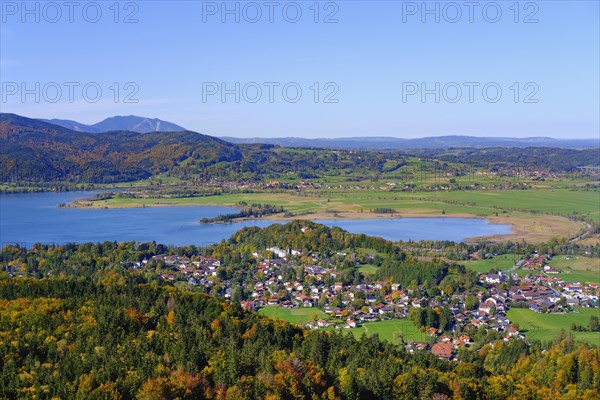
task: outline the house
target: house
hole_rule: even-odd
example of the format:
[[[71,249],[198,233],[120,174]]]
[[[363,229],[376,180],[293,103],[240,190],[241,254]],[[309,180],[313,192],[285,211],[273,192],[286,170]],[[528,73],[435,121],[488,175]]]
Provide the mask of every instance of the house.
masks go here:
[[[429,344],[425,342],[415,342],[411,340],[410,340],[405,347],[408,352],[412,354],[416,351],[423,351],[428,349],[429,348]]]
[[[426,350],[429,348],[429,344],[425,342],[416,342],[414,345],[417,350],[421,351]]]
[[[437,336],[437,329],[433,327],[431,327],[426,330],[428,336]]]
[[[543,267],[545,273],[550,274],[558,274],[562,272],[553,268],[549,265],[545,265],[544,268]]]
[[[256,310],[256,309],[254,301],[247,300],[249,301],[241,301],[240,303],[241,307],[245,310]]]
[[[437,357],[441,359],[450,360],[452,359],[453,355],[453,344],[449,343],[438,343],[434,344],[431,351]]]
[[[317,325],[320,329],[321,328],[329,326],[329,323],[325,320],[322,319],[317,321]]]
[[[489,299],[482,303],[480,304],[479,309],[480,310],[488,314],[492,311],[492,309],[496,307],[496,303],[493,299]]]
[[[488,283],[493,284],[497,284],[501,282],[501,276],[498,274],[488,274],[486,275],[485,276],[485,282]]]
[[[569,291],[577,293],[582,293],[583,288],[581,284],[576,282],[569,284],[566,285],[566,289]]]
[[[529,309],[530,309],[535,312],[538,313],[540,313],[542,311],[540,307],[537,304],[533,303],[534,304],[530,304]]]
[[[280,247],[272,247],[265,249],[268,251],[270,251],[275,254],[279,257],[281,258],[285,258],[287,255],[287,251],[284,250],[279,248]]]
[[[519,335],[519,330],[513,327],[510,327],[508,330],[508,335],[511,337],[518,337]]]
[[[460,335],[459,338],[463,343],[468,344],[472,343],[472,340],[470,336],[468,335]]]

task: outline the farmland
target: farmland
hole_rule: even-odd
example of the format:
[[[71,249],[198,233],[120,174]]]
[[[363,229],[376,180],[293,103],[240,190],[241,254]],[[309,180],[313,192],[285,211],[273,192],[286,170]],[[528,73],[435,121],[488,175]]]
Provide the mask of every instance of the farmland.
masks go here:
[[[554,339],[561,330],[569,331],[573,335],[576,340],[580,340],[597,345],[600,343],[600,332],[575,332],[570,330],[571,323],[587,326],[591,315],[600,316],[600,310],[583,308],[577,309],[575,313],[556,314],[558,313],[549,314],[537,313],[528,309],[513,308],[508,311],[507,316],[510,321],[519,323],[519,328],[529,339],[534,340],[549,341]]]
[[[520,256],[515,254],[504,254],[492,258],[484,259],[479,259],[459,262],[467,268],[476,272],[481,273],[488,273],[491,269],[500,270],[506,270],[513,266],[520,258]]]
[[[548,263],[555,268],[561,271],[560,278],[566,281],[573,282],[592,282],[596,283],[600,282],[600,259],[580,256],[556,256]]]

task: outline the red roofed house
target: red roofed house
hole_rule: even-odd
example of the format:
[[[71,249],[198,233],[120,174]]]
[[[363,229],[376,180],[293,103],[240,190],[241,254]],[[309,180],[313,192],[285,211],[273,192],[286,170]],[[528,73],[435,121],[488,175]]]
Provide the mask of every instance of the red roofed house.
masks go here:
[[[431,351],[437,357],[441,359],[450,360],[452,357],[453,348],[453,344],[449,343],[446,344],[442,343],[436,343],[438,344],[434,344]]]

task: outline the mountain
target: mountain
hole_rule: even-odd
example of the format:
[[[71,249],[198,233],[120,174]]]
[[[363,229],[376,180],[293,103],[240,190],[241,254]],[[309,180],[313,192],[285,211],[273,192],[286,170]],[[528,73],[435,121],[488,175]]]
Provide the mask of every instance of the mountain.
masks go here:
[[[241,152],[238,146],[216,138],[189,131],[140,133],[128,131],[116,131],[97,133],[80,132],[49,123],[12,114],[0,114],[0,181],[6,182],[23,181],[59,181],[106,183],[143,179],[155,174],[170,170],[185,160],[193,159],[197,166],[207,166],[226,161],[234,161],[241,158]]]
[[[88,125],[80,123],[76,121],[71,120],[55,119],[39,119],[39,120],[47,123],[64,127],[71,130],[80,132],[97,133],[102,132],[98,129],[97,129],[92,125]]]
[[[220,137],[226,141],[238,144],[244,144],[257,143],[278,145],[284,147],[306,147],[313,148],[346,149],[389,150],[414,149],[474,148],[499,147],[516,147],[520,148],[531,147],[578,148],[597,148],[600,144],[599,140],[591,139],[556,139],[544,137],[515,138],[501,137],[446,136],[445,136],[410,139],[406,139],[391,137],[356,137],[340,138],[308,139],[291,137],[283,138],[250,138]]]
[[[126,130],[139,133],[160,132],[170,132],[185,131],[186,129],[173,123],[154,118],[146,118],[130,115],[132,116],[119,116],[111,117],[93,125],[94,128],[102,132],[116,130]]]
[[[530,137],[524,138],[502,137],[482,137],[455,135],[442,136],[408,139],[393,137],[359,137],[310,139],[294,137],[274,138],[257,138],[219,137],[225,141],[236,144],[269,144],[284,147],[295,147],[337,149],[389,150],[418,149],[476,148],[503,147],[514,147],[518,148],[535,147],[574,148],[579,149],[600,147],[600,141],[595,139],[557,139],[546,137]],[[111,131],[127,131],[140,133],[161,132],[173,132],[186,131],[186,129],[173,123],[155,118],[148,118],[130,115],[131,116],[114,116],[92,125],[83,124],[73,120],[53,119],[38,119],[45,122],[79,132],[96,133]]]
[[[517,164],[520,168],[538,168],[558,172],[571,172],[581,167],[598,165],[598,147],[579,149],[543,147],[548,139],[501,139],[504,146],[486,147],[482,143],[497,144],[494,140],[487,141],[483,138],[447,137],[409,140],[385,138],[322,139],[294,139],[288,146],[319,147],[340,147],[340,151],[314,149],[299,151],[271,144],[234,144],[212,137],[189,131],[141,133],[121,130],[95,133],[82,132],[49,123],[12,114],[0,114],[0,182],[36,182],[105,183],[136,181],[160,174],[190,182],[278,180],[282,177],[294,176],[298,179],[307,179],[344,174],[366,177],[388,173],[401,174],[398,170],[408,164],[407,157],[424,157],[454,164],[472,164],[497,168],[508,168]],[[415,147],[409,150],[398,149],[394,144],[409,142]],[[535,142],[537,147],[525,147]],[[519,142],[518,147],[506,147]],[[368,151],[384,148],[388,151]],[[465,146],[472,140],[470,148]]]
[[[71,120],[53,119],[49,120],[45,119],[39,119],[41,121],[67,128],[74,131],[92,133],[97,133],[111,131],[127,131],[140,133],[161,132],[174,132],[185,131],[186,129],[173,123],[155,118],[148,118],[130,115],[131,116],[114,116],[92,125],[87,125]]]

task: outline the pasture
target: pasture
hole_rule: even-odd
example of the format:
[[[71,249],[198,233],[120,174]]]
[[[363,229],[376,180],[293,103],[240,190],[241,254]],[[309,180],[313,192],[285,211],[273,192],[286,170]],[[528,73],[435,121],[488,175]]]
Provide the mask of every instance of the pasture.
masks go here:
[[[356,328],[348,329],[350,331],[358,338],[364,334],[370,335],[377,334],[380,339],[386,340],[397,345],[401,342],[401,337],[406,342],[409,340],[429,342],[431,338],[417,328],[411,320],[407,319],[391,319],[387,320],[374,322],[369,322],[361,325]]]
[[[328,319],[329,316],[317,308],[297,308],[287,309],[276,306],[267,306],[262,308],[258,311],[261,315],[277,319],[285,320],[285,321],[300,325],[304,325],[305,323],[313,320],[313,316],[316,314],[317,319]]]
[[[600,283],[600,258],[596,258],[579,256],[557,256],[548,262],[550,265],[563,272],[558,276],[567,282],[587,282]]]
[[[520,331],[523,333],[531,340],[549,341],[554,339],[561,329],[572,333],[575,339],[587,342],[596,345],[600,345],[600,332],[577,332],[569,330],[572,322],[587,327],[589,322],[590,316],[595,315],[600,317],[600,309],[582,308],[578,308],[575,313],[547,314],[537,313],[529,309],[511,308],[507,314],[507,318],[512,322],[518,322]]]
[[[514,254],[503,254],[493,258],[485,259],[480,259],[465,261],[461,261],[458,263],[464,265],[468,269],[472,270],[479,273],[487,273],[492,269],[504,271],[509,269],[517,263],[521,256]]]

